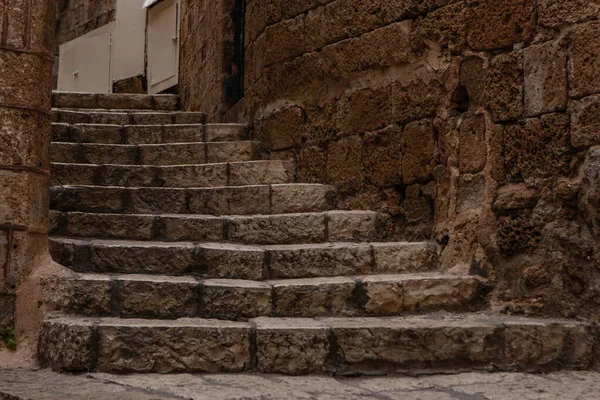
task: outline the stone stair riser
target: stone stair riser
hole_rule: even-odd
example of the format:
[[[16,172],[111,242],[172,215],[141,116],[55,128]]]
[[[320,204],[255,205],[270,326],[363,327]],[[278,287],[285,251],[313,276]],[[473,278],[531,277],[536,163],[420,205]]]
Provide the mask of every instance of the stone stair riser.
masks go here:
[[[384,239],[381,234],[385,219],[383,215],[371,212],[337,212],[248,216],[229,216],[221,217],[199,216],[107,214],[65,213],[51,212],[51,220],[52,234],[58,236],[99,238],[104,239],[156,240],[165,241],[225,241],[249,244],[301,244],[306,243],[377,241]]]
[[[140,188],[91,186],[87,187],[59,187],[50,189],[50,209],[58,211],[97,212],[108,213],[149,214],[157,213],[223,215],[276,214],[328,211],[334,207],[334,190],[331,186],[282,184],[276,185],[234,186],[228,187],[179,189],[175,188]]]
[[[255,281],[207,280],[199,282],[191,278],[161,277],[123,277],[103,278],[83,276],[78,279],[54,279],[46,282],[44,287],[46,303],[52,308],[62,312],[89,316],[135,318],[175,319],[183,317],[195,317],[234,320],[243,320],[259,317],[381,316],[430,311],[471,311],[481,309],[485,304],[485,285],[473,277],[411,277],[398,275],[345,278],[341,277],[259,282]]]
[[[589,327],[584,324],[538,320],[535,324],[522,319],[496,319],[485,317],[474,319],[462,315],[453,319],[399,318],[381,319],[355,318],[312,320],[308,319],[280,320],[260,318],[247,323],[221,322],[210,320],[183,320],[163,322],[73,319],[48,319],[42,324],[40,340],[40,357],[42,366],[69,371],[97,371],[118,373],[231,372],[250,371],[293,374],[326,373],[338,374],[395,372],[418,368],[431,371],[452,368],[484,369],[492,366],[496,370],[548,371],[558,369],[580,369],[589,365],[594,340]]]
[[[52,106],[56,108],[91,109],[108,109],[112,110],[123,109],[158,110],[178,110],[180,104],[179,97],[175,95],[156,95],[134,94],[112,94],[90,93],[53,92],[52,97]]]
[[[119,110],[115,111],[101,110],[88,110],[84,111],[78,110],[55,110],[52,111],[52,120],[54,123],[73,124],[103,124],[126,125],[169,125],[192,124],[206,124],[206,113],[192,112],[157,112],[151,111],[147,112]]]
[[[134,145],[180,143],[244,141],[248,139],[247,128],[243,125],[234,124],[230,125],[212,124],[203,125],[197,124],[163,125],[147,125],[143,126],[137,125],[83,124],[53,123],[53,142],[76,143],[91,143],[112,145],[125,144]]]
[[[52,174],[53,186],[67,185],[96,186],[164,187],[180,188],[195,187],[217,187],[292,183],[295,173],[294,164],[290,161],[252,161],[244,162],[175,166],[144,166],[120,165],[66,164],[56,163],[52,164]]]
[[[437,266],[436,248],[428,244],[381,243],[274,246],[263,247],[210,244],[167,244],[163,243],[149,244],[134,243],[120,244],[111,242],[103,243],[78,240],[50,238],[50,247],[53,258],[58,262],[79,272],[90,273],[152,274],[175,275],[191,274],[211,278],[263,280],[345,276],[375,274],[393,274],[426,272],[434,270]]]
[[[219,142],[197,143],[185,143],[154,145],[109,145],[65,143],[54,142],[51,146],[51,158],[54,163],[92,164],[145,165],[163,166],[168,165],[183,165],[257,160],[258,150],[257,142],[245,141],[247,142]]]

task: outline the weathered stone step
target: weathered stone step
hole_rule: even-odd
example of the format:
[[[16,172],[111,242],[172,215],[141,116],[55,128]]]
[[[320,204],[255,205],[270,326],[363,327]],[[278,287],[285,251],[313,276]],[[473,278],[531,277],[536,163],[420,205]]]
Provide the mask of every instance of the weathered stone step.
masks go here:
[[[305,243],[373,241],[382,240],[383,226],[385,222],[385,216],[376,212],[366,211],[335,211],[319,213],[299,213],[270,215],[226,216],[219,217],[202,215],[164,214],[120,214],[65,212],[51,211],[52,234],[57,236],[114,239],[172,241],[227,241],[235,243],[262,244],[301,244]]]
[[[177,110],[179,107],[179,97],[175,95],[156,95],[134,94],[112,94],[90,93],[62,92],[55,91],[52,94],[52,106],[56,108],[104,109],[135,109],[158,110]]]
[[[104,124],[127,125],[160,125],[183,124],[204,124],[207,120],[207,114],[199,112],[186,112],[176,111],[172,112],[162,111],[119,110],[99,110],[95,109],[87,110],[82,110],[52,109],[52,121],[55,123],[78,124]]]
[[[88,164],[73,164],[55,163],[51,164],[52,172],[52,185],[57,186],[63,185],[102,186],[164,187],[177,188],[235,186],[275,184],[293,183],[295,173],[295,166],[292,161],[267,160],[263,161],[253,161],[207,164],[167,166],[108,165]]]
[[[126,125],[94,124],[79,124],[53,123],[53,142],[95,143],[100,144],[128,144],[132,145],[155,144],[182,143],[243,141],[248,139],[247,125],[238,124],[205,124],[155,125]]]
[[[50,206],[51,210],[64,211],[141,214],[166,213],[173,214],[236,215],[261,214],[279,214],[327,211],[333,209],[335,190],[331,186],[315,184],[279,184],[271,185],[237,186],[206,188],[149,188],[88,186],[74,186],[52,187],[50,193]]]
[[[357,277],[341,277],[264,281],[213,279],[198,281],[191,277],[132,275],[79,275],[68,278],[52,278],[44,283],[44,299],[50,309],[72,314],[107,317],[175,319],[183,317],[195,317],[238,320],[260,317],[380,316],[389,316],[428,311],[470,311],[481,309],[485,304],[485,284],[473,276],[447,276],[435,273],[423,275],[380,275]]]
[[[48,316],[41,326],[40,345],[40,361],[42,366],[64,371],[143,372],[167,373],[182,372],[254,371],[293,374],[324,373],[376,373],[421,370],[454,372],[458,369],[479,369],[540,371],[587,368],[591,361],[594,341],[590,325],[570,320],[536,319],[477,313],[452,315],[443,313],[423,316],[372,318],[361,317],[349,318],[304,319],[258,318],[248,323],[200,319],[152,320],[108,318],[97,319],[55,316]]]
[[[259,142],[251,141],[239,141],[237,142],[206,142],[157,144],[145,145],[114,145],[83,143],[73,143],[55,142],[51,143],[51,161],[57,163],[100,164],[143,165],[183,165],[257,160],[258,154]]]
[[[50,237],[50,247],[52,256],[57,262],[78,272],[87,273],[110,273],[178,275],[189,274],[209,278],[262,280],[383,274],[420,273],[434,270],[438,266],[436,248],[434,244],[422,242],[414,243],[325,243],[298,245],[257,246],[223,243],[209,243],[130,241]]]

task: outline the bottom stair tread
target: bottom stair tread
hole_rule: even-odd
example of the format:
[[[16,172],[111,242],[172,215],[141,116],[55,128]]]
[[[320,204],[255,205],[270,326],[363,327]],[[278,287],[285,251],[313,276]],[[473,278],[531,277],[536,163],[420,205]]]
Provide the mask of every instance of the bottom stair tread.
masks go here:
[[[594,341],[590,324],[570,320],[525,318],[485,313],[451,314],[438,313],[422,316],[372,318],[259,318],[244,322],[221,321],[206,319],[155,320],[48,316],[42,325],[40,339],[40,358],[43,365],[67,371],[142,372],[229,372],[254,371],[295,374],[318,373],[364,373],[401,371],[406,368],[445,369],[463,368],[478,369],[490,367],[501,370],[545,371],[560,368],[586,368],[590,362]]]

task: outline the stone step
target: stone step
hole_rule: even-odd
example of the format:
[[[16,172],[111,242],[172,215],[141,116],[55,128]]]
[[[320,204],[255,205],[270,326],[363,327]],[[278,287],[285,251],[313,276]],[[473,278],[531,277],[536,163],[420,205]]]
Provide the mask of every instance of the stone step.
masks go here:
[[[177,188],[235,186],[293,183],[295,173],[295,164],[291,161],[267,160],[265,161],[254,161],[174,166],[158,166],[75,164],[55,163],[51,164],[52,174],[52,185],[57,186],[65,185],[102,186],[166,187]]]
[[[271,185],[237,186],[206,188],[164,188],[150,187],[146,188],[99,186],[71,186],[53,187],[50,191],[50,209],[60,211],[141,214],[165,213],[174,214],[237,215],[260,214],[277,214],[327,211],[334,208],[335,189],[331,186],[315,184],[278,184]]]
[[[201,215],[167,214],[111,214],[101,213],[61,212],[51,211],[52,234],[58,236],[112,239],[173,241],[225,241],[248,244],[295,244],[329,242],[353,242],[382,240],[383,227],[386,219],[384,215],[368,211],[335,211],[320,213],[299,213],[270,215],[226,216],[220,217]]]
[[[91,143],[102,144],[127,144],[134,145],[180,143],[213,142],[243,141],[248,139],[247,125],[238,124],[205,124],[155,125],[139,125],[83,124],[53,123],[53,142]]]
[[[52,96],[52,106],[56,108],[100,109],[134,109],[157,110],[178,110],[179,106],[179,97],[175,95],[117,94],[85,93],[53,91]]]
[[[54,123],[73,124],[104,124],[127,125],[161,125],[184,124],[205,124],[207,120],[207,114],[200,112],[160,111],[120,110],[106,110],[96,109],[84,110],[62,109],[52,109],[52,120]]]
[[[201,319],[158,320],[107,318],[99,319],[53,315],[46,317],[41,327],[40,342],[40,361],[42,366],[71,372],[92,371],[123,373],[226,372],[254,371],[291,374],[328,373],[337,374],[405,372],[419,370],[443,372],[488,369],[538,372],[559,369],[579,369],[589,367],[592,357],[594,341],[590,325],[570,320],[538,319],[479,313],[453,315],[439,313],[423,316],[369,318],[365,317],[312,319],[259,318],[246,322],[237,322]]]
[[[186,165],[257,160],[258,154],[259,142],[251,141],[238,141],[236,142],[206,142],[157,144],[143,145],[115,145],[83,143],[75,143],[55,142],[51,143],[50,159],[54,163],[102,164],[135,165]]]
[[[211,243],[132,241],[50,237],[50,250],[55,261],[78,272],[87,273],[109,273],[177,275],[190,274],[206,278],[262,280],[385,274],[421,273],[435,270],[438,266],[436,246],[427,242],[408,243],[404,242],[374,243],[322,243],[299,245],[280,245],[266,246],[223,243]]]
[[[380,275],[351,277],[339,277],[262,281],[215,279],[197,280],[192,277],[133,275],[93,275],[81,274],[67,278],[52,278],[46,281],[43,288],[45,302],[49,309],[71,314],[105,317],[175,319],[185,317],[195,317],[234,320],[244,320],[259,317],[390,316],[429,311],[474,311],[482,308],[486,302],[486,285],[474,276],[454,276],[431,273],[424,275]]]

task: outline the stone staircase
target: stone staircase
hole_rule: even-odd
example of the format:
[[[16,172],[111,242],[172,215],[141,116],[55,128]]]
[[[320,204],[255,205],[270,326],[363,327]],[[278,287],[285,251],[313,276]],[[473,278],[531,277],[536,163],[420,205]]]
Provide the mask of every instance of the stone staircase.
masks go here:
[[[51,250],[55,260],[73,270],[73,275],[45,280],[43,288],[45,303],[51,310],[40,329],[40,364],[64,371],[145,372],[228,372],[251,371],[293,374],[320,373],[361,373],[492,368],[539,371],[563,368],[586,368],[590,362],[593,344],[591,327],[584,323],[566,320],[532,319],[493,314],[487,308],[488,285],[480,277],[447,275],[438,263],[436,244],[386,242],[385,231],[386,216],[372,211],[335,211],[335,189],[325,185],[296,183],[293,162],[259,160],[260,143],[251,140],[244,125],[207,124],[204,113],[179,112],[177,96],[104,95],[55,93],[52,153],[53,185],[51,192]]]

